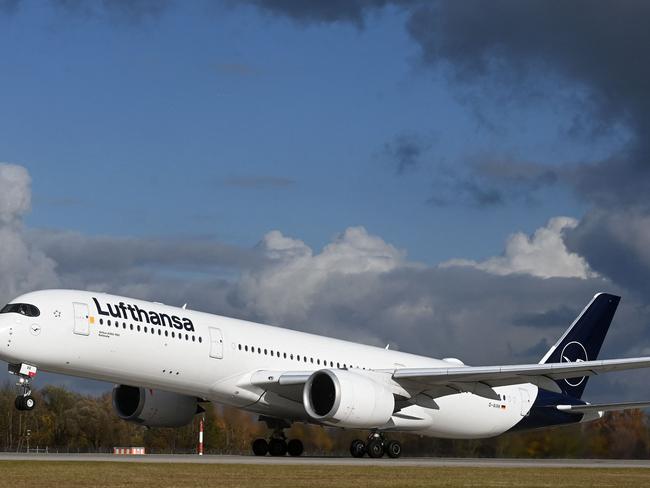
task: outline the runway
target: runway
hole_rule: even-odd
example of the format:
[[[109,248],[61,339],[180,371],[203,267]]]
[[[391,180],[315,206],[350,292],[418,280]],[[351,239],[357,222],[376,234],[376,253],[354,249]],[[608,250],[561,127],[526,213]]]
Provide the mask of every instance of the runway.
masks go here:
[[[406,458],[394,459],[384,458],[380,459],[337,457],[301,457],[297,458],[285,457],[281,458],[226,455],[154,455],[132,456],[105,454],[46,454],[0,453],[0,461],[85,462],[165,463],[208,464],[288,465],[372,466],[396,467],[401,466],[437,468],[463,467],[472,468],[628,468],[650,468],[650,460],[605,460],[583,459],[498,459],[476,458]]]

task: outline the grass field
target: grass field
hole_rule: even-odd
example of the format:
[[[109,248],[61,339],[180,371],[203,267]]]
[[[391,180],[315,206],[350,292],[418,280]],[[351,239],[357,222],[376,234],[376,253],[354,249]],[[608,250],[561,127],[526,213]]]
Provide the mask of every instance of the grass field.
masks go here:
[[[478,487],[571,487],[578,486],[601,487],[650,487],[650,469],[584,468],[459,468],[325,466],[315,465],[230,465],[88,462],[52,462],[0,461],[0,486],[5,487],[27,486],[32,487],[135,487],[139,488],[184,487],[257,487],[308,488],[329,487],[448,487],[455,486]]]

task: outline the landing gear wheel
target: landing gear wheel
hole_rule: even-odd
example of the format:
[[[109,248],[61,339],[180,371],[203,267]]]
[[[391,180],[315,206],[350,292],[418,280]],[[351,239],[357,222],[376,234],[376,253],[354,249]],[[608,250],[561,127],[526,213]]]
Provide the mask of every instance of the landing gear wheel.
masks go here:
[[[268,444],[268,451],[271,456],[285,456],[287,452],[287,443],[282,439],[271,439]]]
[[[35,406],[35,401],[33,397],[29,395],[24,397],[23,397],[22,401],[23,407],[23,409],[27,411],[31,411]]]
[[[354,440],[353,440],[350,446],[350,452],[353,457],[357,458],[361,458],[365,455],[366,451],[366,446],[365,444],[362,440],[356,439]]]
[[[17,410],[24,411],[31,411],[35,406],[35,399],[30,395],[25,396],[17,396],[15,400],[15,406]]]
[[[374,458],[381,458],[384,454],[384,447],[383,443],[381,439],[374,439],[369,442],[367,446],[367,450],[369,457]]]
[[[257,438],[252,444],[252,448],[254,455],[259,456],[264,456],[268,453],[269,449],[269,445],[265,439]]]
[[[293,439],[288,442],[287,447],[287,451],[290,456],[295,457],[301,456],[304,450],[303,443],[298,439]]]
[[[397,440],[392,440],[387,443],[385,447],[386,454],[391,458],[398,458],[401,456],[402,448],[400,442],[396,441]]]

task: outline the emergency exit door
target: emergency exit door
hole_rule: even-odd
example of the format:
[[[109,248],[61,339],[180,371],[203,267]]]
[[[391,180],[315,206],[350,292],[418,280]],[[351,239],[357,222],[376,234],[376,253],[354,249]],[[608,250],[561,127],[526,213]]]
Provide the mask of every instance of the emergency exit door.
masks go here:
[[[218,328],[209,327],[210,341],[210,357],[218,359],[223,359],[223,338],[221,330]]]
[[[80,335],[89,335],[89,309],[87,304],[83,303],[73,303],[74,313],[74,333]]]

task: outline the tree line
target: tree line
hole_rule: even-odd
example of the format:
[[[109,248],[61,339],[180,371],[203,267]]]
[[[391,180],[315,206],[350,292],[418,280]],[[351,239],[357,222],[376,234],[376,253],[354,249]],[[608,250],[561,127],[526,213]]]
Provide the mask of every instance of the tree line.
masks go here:
[[[112,452],[113,447],[145,447],[149,453],[196,453],[200,415],[188,426],[180,428],[148,428],[121,420],[113,411],[110,392],[97,397],[85,395],[57,386],[49,386],[32,391],[38,406],[28,413],[14,409],[15,388],[8,383],[0,389],[0,449],[12,452],[45,447],[50,452]],[[650,456],[650,432],[647,415],[641,410],[607,413],[604,418],[594,422],[563,427],[503,435],[492,439],[474,440],[454,440],[438,439],[410,434],[391,434],[390,438],[401,440],[405,455],[459,457],[593,458],[619,458],[642,459]],[[251,441],[258,437],[267,437],[269,433],[264,423],[258,422],[256,416],[237,409],[206,403],[204,407],[204,444],[206,454],[234,454],[249,453]],[[367,431],[330,429],[308,424],[295,424],[286,431],[288,438],[301,438],[307,455],[329,454],[346,455],[351,441],[356,438],[366,439]]]

